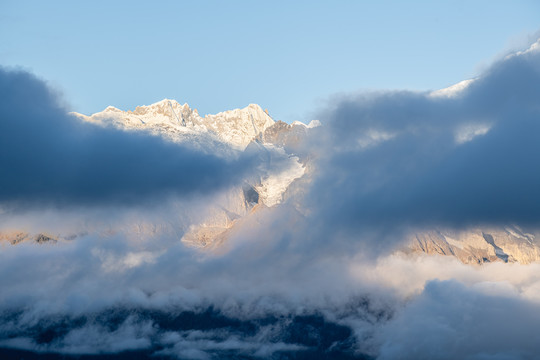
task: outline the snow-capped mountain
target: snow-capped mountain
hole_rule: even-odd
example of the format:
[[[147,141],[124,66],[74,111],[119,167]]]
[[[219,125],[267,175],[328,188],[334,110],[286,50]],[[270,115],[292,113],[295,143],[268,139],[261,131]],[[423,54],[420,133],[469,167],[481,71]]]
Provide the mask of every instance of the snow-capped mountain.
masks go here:
[[[80,119],[101,126],[110,126],[126,131],[143,131],[179,143],[221,156],[233,155],[243,151],[247,152],[259,159],[257,172],[258,176],[234,187],[212,200],[205,210],[207,216],[192,223],[185,229],[182,239],[187,244],[197,247],[213,247],[224,239],[226,235],[240,220],[261,208],[277,206],[283,201],[291,184],[304,176],[306,167],[305,160],[293,152],[309,130],[321,124],[316,120],[307,125],[297,121],[291,124],[273,120],[266,110],[255,104],[251,104],[244,108],[226,111],[213,115],[200,116],[197,110],[191,108],[187,103],[182,105],[174,100],[165,99],[150,105],[137,107],[133,110],[124,111],[111,106],[90,116],[74,113]],[[166,227],[161,227],[162,231],[170,232]]]
[[[149,131],[157,135],[161,135],[174,141],[187,142],[194,146],[206,148],[200,145],[209,145],[217,146],[225,144],[237,150],[243,150],[253,139],[275,123],[271,116],[258,105],[251,104],[244,108],[221,112],[217,114],[201,117],[196,109],[191,109],[188,104],[180,104],[174,100],[165,99],[147,106],[139,106],[132,110],[124,111],[111,106],[100,112],[87,116],[82,114],[74,113],[78,118],[103,126],[112,126],[126,130],[142,130]]]
[[[206,204],[205,218],[197,218],[186,225],[145,223],[127,224],[121,229],[108,229],[109,232],[122,231],[136,237],[164,234],[181,237],[182,241],[190,246],[214,249],[222,244],[235,229],[250,221],[251,217],[258,218],[265,215],[265,208],[274,207],[289,199],[294,200],[310,180],[312,165],[307,154],[302,154],[301,145],[308,132],[321,124],[316,119],[307,125],[297,121],[291,124],[273,120],[266,110],[255,104],[251,104],[244,108],[226,111],[213,115],[200,116],[197,110],[173,100],[165,99],[151,105],[138,107],[133,110],[124,111],[111,106],[100,112],[88,116],[74,113],[80,119],[101,126],[110,126],[126,131],[141,131],[221,156],[228,156],[247,151],[259,159],[256,177],[235,186]],[[408,253],[420,253],[453,256],[468,264],[480,264],[494,261],[528,263],[540,260],[540,245],[537,240],[540,236],[526,232],[515,226],[493,229],[469,229],[461,231],[434,229],[413,233],[404,251]],[[0,234],[0,239],[14,244],[23,241],[47,242],[68,241],[77,235],[39,233],[30,234],[20,230]],[[468,80],[430,94],[435,97],[453,97],[468,87],[474,80]]]
[[[201,117],[196,109],[191,109],[188,104],[181,105],[175,100],[165,99],[148,106],[140,106],[132,111],[123,111],[111,106],[100,112],[88,116],[76,113],[73,114],[86,121],[102,126],[111,126],[130,131],[146,131],[173,141],[197,147],[203,144],[208,145],[205,150],[219,155],[226,146],[236,151],[245,151],[250,143],[255,144],[248,151],[255,152],[275,163],[280,162],[279,170],[266,167],[260,181],[254,185],[259,191],[260,201],[269,207],[278,204],[281,200],[281,196],[293,180],[302,176],[304,171],[298,157],[288,153],[285,149],[301,141],[307,130],[320,125],[319,121],[313,121],[307,125],[297,121],[291,125],[280,121],[275,122],[267,112],[258,105],[251,104],[242,109],[235,109]]]

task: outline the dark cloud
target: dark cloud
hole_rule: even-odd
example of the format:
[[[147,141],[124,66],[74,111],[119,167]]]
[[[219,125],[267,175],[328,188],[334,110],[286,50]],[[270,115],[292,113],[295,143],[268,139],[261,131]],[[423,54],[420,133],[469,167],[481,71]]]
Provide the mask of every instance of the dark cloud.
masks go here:
[[[0,202],[18,206],[22,204],[50,203],[63,205],[116,204],[134,204],[163,199],[167,196],[210,192],[238,181],[251,165],[247,158],[229,160],[201,153],[182,146],[164,141],[157,137],[136,133],[129,133],[84,123],[68,114],[59,104],[55,96],[43,82],[26,72],[0,69],[0,166],[2,173],[0,180]]]
[[[455,281],[434,281],[427,284],[422,294],[406,307],[402,313],[387,324],[380,334],[383,342],[378,359],[382,360],[389,359],[456,359],[501,360],[536,359],[540,350],[540,344],[534,337],[526,334],[537,332],[540,325],[540,316],[538,312],[538,304],[530,302],[511,293],[487,294],[477,289],[465,286]]]
[[[342,98],[321,117],[326,119],[327,127],[319,129],[317,140],[323,139],[323,145],[317,144],[319,151],[319,171],[308,200],[308,206],[314,210],[315,224],[323,222],[326,233],[371,228],[390,230],[405,226],[420,227],[438,225],[463,226],[478,224],[516,223],[535,225],[540,224],[540,140],[540,53],[534,51],[500,60],[458,95],[449,97],[409,92],[387,92]]]

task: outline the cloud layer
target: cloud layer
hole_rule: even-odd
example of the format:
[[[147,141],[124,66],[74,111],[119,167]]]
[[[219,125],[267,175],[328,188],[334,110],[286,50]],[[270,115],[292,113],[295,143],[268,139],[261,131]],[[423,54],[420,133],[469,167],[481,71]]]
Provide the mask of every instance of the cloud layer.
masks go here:
[[[436,225],[463,226],[483,224],[517,223],[538,226],[540,219],[540,169],[538,165],[540,121],[540,51],[530,51],[517,56],[512,56],[498,62],[454,96],[434,96],[430,94],[401,91],[367,94],[338,98],[325,114],[328,125],[315,140],[325,139],[324,146],[318,145],[320,176],[315,179],[310,204],[319,217],[336,226],[330,231],[356,231],[367,228],[395,228],[399,226],[429,226]]]
[[[14,206],[31,205],[129,205],[161,201],[167,196],[189,196],[195,193],[209,193],[240,180],[253,164],[246,158],[227,161],[222,158],[197,152],[186,147],[164,141],[157,137],[136,133],[128,133],[110,128],[101,128],[85,123],[71,116],[60,106],[56,97],[43,82],[25,72],[0,69],[0,167],[3,171],[0,180],[0,202]]]

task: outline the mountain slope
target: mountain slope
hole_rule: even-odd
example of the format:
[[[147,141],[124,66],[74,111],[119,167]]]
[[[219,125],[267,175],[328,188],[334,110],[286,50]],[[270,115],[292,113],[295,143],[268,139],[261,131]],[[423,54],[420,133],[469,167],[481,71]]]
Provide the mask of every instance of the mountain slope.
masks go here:
[[[526,264],[540,260],[540,244],[536,235],[523,231],[519,226],[508,226],[499,228],[475,228],[459,231],[446,229],[442,230],[431,230],[414,234],[410,238],[407,248],[404,252],[415,253],[436,254],[456,257],[462,262],[468,264],[480,264],[490,262],[500,262],[511,263],[515,262]]]

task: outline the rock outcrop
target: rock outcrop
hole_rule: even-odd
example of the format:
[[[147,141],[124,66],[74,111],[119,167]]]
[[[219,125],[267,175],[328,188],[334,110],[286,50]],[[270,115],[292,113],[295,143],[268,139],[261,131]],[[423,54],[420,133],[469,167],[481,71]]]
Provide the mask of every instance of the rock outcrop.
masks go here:
[[[446,230],[434,230],[417,233],[412,235],[407,247],[406,252],[447,255],[456,257],[462,262],[468,264],[479,264],[496,261],[505,262],[517,262],[523,264],[540,261],[540,243],[537,235],[523,231],[519,226],[509,226],[502,228],[477,228],[460,231]]]

